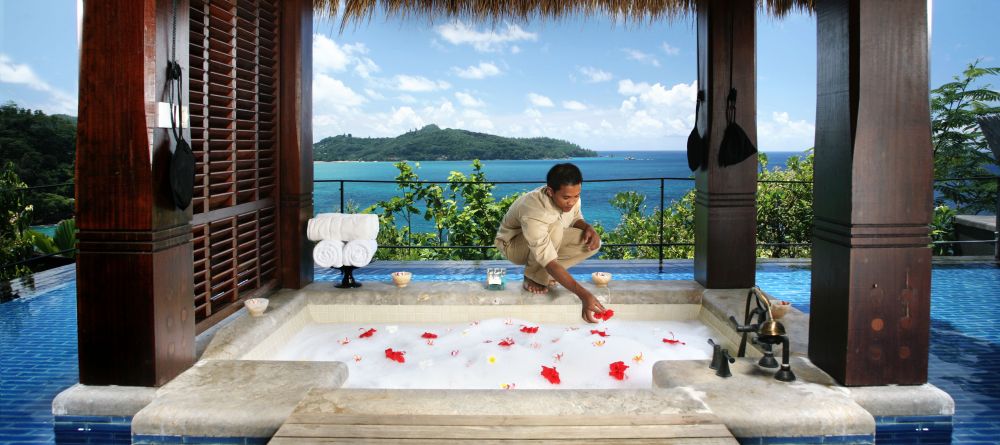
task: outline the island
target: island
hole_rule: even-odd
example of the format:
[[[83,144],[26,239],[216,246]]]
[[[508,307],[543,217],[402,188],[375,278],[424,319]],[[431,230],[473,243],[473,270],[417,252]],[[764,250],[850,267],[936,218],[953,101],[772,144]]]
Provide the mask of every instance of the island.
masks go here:
[[[597,152],[566,141],[543,137],[533,138],[511,138],[457,129],[442,129],[432,124],[392,138],[382,138],[354,137],[350,134],[328,137],[314,144],[314,161],[397,161],[466,160],[477,159],[484,160],[563,159],[577,157],[598,157]]]

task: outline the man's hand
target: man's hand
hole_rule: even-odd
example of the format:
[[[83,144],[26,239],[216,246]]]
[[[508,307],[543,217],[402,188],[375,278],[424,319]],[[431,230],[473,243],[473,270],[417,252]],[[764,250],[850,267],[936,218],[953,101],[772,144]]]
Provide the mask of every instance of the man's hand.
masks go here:
[[[585,291],[584,295],[580,295],[582,306],[582,318],[589,323],[597,323],[598,321],[593,316],[594,313],[603,313],[605,309],[595,296],[588,291]]]
[[[588,249],[592,251],[598,249],[600,246],[600,238],[596,231],[589,224],[585,224],[585,228],[582,228],[582,232],[581,242],[587,245]]]

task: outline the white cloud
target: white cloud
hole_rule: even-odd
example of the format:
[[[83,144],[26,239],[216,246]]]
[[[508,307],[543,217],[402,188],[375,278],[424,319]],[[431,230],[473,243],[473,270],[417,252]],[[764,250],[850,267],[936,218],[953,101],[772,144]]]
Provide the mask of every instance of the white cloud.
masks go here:
[[[394,76],[396,89],[403,91],[414,92],[428,92],[440,90],[445,90],[450,88],[450,83],[443,81],[435,81],[421,76],[399,75]]]
[[[365,97],[357,93],[343,83],[343,82],[328,75],[320,73],[315,76],[313,82],[313,96],[314,104],[323,107],[331,107],[339,109],[343,109],[358,106],[368,101]]]
[[[488,77],[499,75],[501,71],[495,64],[487,62],[480,62],[478,65],[470,66],[466,68],[453,67],[452,70],[460,77],[468,79],[482,79]]]
[[[656,67],[660,67],[660,62],[656,57],[651,54],[648,54],[638,50],[628,48],[624,48],[622,51],[626,53],[627,58],[630,60],[634,60],[645,64],[649,64]]]
[[[540,111],[534,108],[529,108],[524,111],[524,115],[533,118],[540,118],[542,115]]]
[[[467,93],[461,92],[456,92],[455,95],[456,98],[462,106],[467,107],[481,107],[486,104],[482,101]]]
[[[518,54],[522,51],[520,47],[516,45],[513,45],[510,49],[510,53],[513,54]]]
[[[593,67],[580,67],[579,69],[580,73],[586,77],[586,81],[590,83],[594,83],[603,82],[611,80],[614,76],[610,73]]]
[[[758,119],[758,147],[764,150],[799,150],[814,146],[815,140],[815,125],[803,120],[792,120],[787,112],[772,112],[770,120]]]
[[[529,93],[528,98],[532,105],[540,107],[553,107],[554,105],[553,101],[549,98],[545,96],[535,93]]]
[[[582,111],[587,109],[588,107],[584,104],[580,102],[573,100],[563,101],[562,104],[563,108],[574,111]]]
[[[76,97],[51,86],[37,75],[29,65],[15,63],[8,55],[0,53],[0,83],[6,83],[23,85],[31,89],[49,94],[50,103],[39,107],[53,114],[65,114],[76,115],[78,111]]]
[[[417,102],[417,100],[414,96],[407,94],[404,94],[397,96],[397,100],[403,103],[405,103],[412,104]]]
[[[427,124],[411,107],[405,106],[397,108],[394,108],[389,117],[387,123],[394,128],[406,127],[407,129],[412,128],[421,128]]]
[[[630,78],[619,81],[618,93],[628,96],[638,96],[638,100],[651,105],[672,107],[681,106],[693,106],[696,98],[697,90],[697,84],[695,80],[690,84],[681,83],[668,88],[659,83],[651,85],[645,82],[635,83]]]
[[[346,70],[351,62],[351,58],[345,50],[333,40],[321,34],[313,34],[313,67],[315,71],[319,73],[330,72],[338,72]]]
[[[370,58],[366,56],[370,50],[362,43],[346,44],[342,45],[322,34],[313,34],[313,67],[316,73],[334,73],[343,72],[353,65],[355,74],[365,79],[370,78],[372,74],[380,71],[380,67]]]
[[[486,31],[478,31],[460,21],[456,21],[451,23],[437,26],[434,31],[444,40],[454,45],[470,44],[477,52],[498,52],[504,50],[507,45],[519,41],[537,41],[537,34],[525,31],[516,24],[508,24],[506,30],[498,32],[494,30]],[[520,51],[518,47],[516,51],[512,49],[514,54]]]
[[[376,91],[370,88],[365,88],[364,91],[367,96],[375,100],[381,100],[385,98],[383,95]]]
[[[680,49],[676,47],[671,46],[668,42],[663,42],[661,46],[661,50],[668,55],[674,56],[680,54]]]

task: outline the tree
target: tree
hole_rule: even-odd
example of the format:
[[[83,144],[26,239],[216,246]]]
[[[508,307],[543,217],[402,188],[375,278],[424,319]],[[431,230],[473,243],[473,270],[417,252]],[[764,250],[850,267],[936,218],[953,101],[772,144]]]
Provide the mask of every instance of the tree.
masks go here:
[[[994,176],[986,167],[995,162],[977,121],[979,117],[1000,112],[1000,92],[993,90],[989,84],[985,83],[986,77],[1000,75],[1000,67],[986,68],[980,67],[978,59],[951,82],[946,83],[931,91],[931,111],[934,164],[935,188],[938,193],[934,200],[936,206],[952,203],[958,214],[976,214],[994,209],[997,186],[995,180],[978,180],[950,179]]]

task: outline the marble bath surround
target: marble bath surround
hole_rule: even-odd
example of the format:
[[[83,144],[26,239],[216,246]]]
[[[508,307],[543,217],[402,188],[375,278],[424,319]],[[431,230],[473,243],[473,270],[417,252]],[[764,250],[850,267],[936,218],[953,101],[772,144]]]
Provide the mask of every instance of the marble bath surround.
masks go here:
[[[432,413],[456,415],[475,409],[473,400],[498,400],[487,414],[556,416],[579,411],[595,400],[602,400],[593,415],[694,416],[717,419],[742,443],[874,443],[877,428],[885,419],[950,421],[955,406],[949,396],[932,385],[844,388],[806,359],[808,316],[794,309],[782,320],[791,338],[792,369],[799,379],[788,384],[773,380],[773,371],[755,365],[761,354],[751,343],[747,355],[732,365],[733,377],[722,379],[708,368],[708,360],[659,361],[653,367],[653,387],[646,390],[378,390],[378,403],[360,403],[372,393],[342,387],[351,378],[346,365],[339,362],[294,362],[267,360],[299,331],[309,323],[454,323],[493,318],[515,318],[544,323],[579,324],[579,299],[561,288],[540,297],[513,287],[493,292],[477,282],[416,282],[399,289],[387,281],[365,282],[363,288],[340,290],[327,283],[314,283],[301,290],[283,290],[271,295],[268,309],[262,317],[250,317],[245,308],[199,338],[203,351],[196,365],[160,389],[72,386],[53,401],[53,414],[68,418],[94,416],[130,418],[133,443],[214,443],[266,443],[291,416],[335,416],[339,414],[397,416]],[[706,290],[695,281],[613,281],[608,289],[589,288],[622,320],[698,320],[711,328],[714,339],[735,354],[740,337],[727,322],[731,314],[741,320],[747,290]]]

